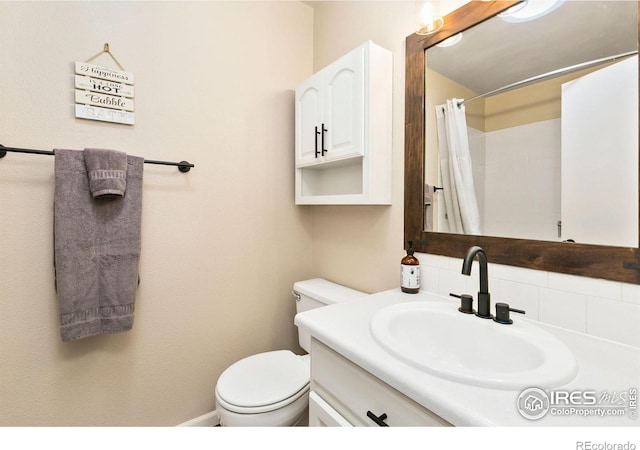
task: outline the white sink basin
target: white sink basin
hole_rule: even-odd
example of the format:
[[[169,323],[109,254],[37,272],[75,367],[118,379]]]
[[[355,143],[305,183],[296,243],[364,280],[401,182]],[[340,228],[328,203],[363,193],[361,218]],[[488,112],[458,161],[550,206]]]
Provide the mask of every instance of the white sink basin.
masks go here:
[[[435,301],[419,301],[391,305],[380,310],[373,318],[370,324],[371,333],[378,344],[394,357],[416,368],[443,378],[468,384],[493,388],[518,390],[530,387],[549,388],[562,385],[572,380],[577,372],[577,364],[573,355],[563,342],[544,330],[516,316],[512,325],[499,324],[490,319],[483,319],[459,312],[453,302]]]

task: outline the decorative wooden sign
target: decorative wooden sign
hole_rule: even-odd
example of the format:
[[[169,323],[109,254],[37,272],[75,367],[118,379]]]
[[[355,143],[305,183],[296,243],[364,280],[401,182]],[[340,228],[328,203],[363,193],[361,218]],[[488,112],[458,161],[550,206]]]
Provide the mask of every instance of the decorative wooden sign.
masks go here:
[[[75,93],[75,97],[76,103],[86,104],[121,110],[132,111],[134,110],[134,104],[132,99],[123,97],[101,94],[96,92],[76,90]]]
[[[84,62],[75,62],[75,98],[76,106],[74,115],[78,118],[131,125],[135,124],[134,103],[134,77],[132,73],[121,70],[116,70],[95,65]]]
[[[133,74],[129,72],[116,70],[94,65],[84,62],[76,62],[75,67],[76,73],[82,75],[87,75],[106,80],[120,82],[128,84],[134,84],[134,78]]]
[[[133,85],[129,85],[86,76],[75,75],[75,87],[78,89],[87,90],[104,94],[122,96],[132,98],[134,97],[134,89]]]
[[[100,121],[130,125],[134,125],[135,121],[135,115],[131,112],[92,106],[80,104],[75,104],[75,113],[76,117],[91,120]]]

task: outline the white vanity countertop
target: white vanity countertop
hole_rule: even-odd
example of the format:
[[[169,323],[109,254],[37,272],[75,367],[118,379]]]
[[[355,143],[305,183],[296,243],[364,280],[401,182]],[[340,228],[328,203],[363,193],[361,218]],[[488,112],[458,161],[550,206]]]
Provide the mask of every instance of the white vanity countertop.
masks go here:
[[[399,288],[359,298],[352,301],[339,303],[298,314],[295,319],[295,324],[311,333],[314,337],[345,357],[423,406],[456,426],[640,426],[640,403],[635,411],[636,417],[632,419],[628,411],[622,416],[586,417],[575,414],[555,415],[548,413],[541,420],[528,420],[521,416],[517,409],[517,399],[521,391],[505,390],[474,386],[452,381],[418,370],[390,355],[375,342],[369,330],[369,324],[375,313],[386,306],[402,302],[421,301],[449,301],[453,307],[457,307],[457,303],[446,298],[424,292],[413,295],[402,293]],[[627,395],[631,388],[640,389],[640,349],[529,320],[562,340],[575,355],[579,367],[577,376],[569,383],[551,390],[555,391],[595,391],[598,396],[606,394]],[[515,315],[514,320],[528,320]],[[599,403],[605,409],[609,404]]]

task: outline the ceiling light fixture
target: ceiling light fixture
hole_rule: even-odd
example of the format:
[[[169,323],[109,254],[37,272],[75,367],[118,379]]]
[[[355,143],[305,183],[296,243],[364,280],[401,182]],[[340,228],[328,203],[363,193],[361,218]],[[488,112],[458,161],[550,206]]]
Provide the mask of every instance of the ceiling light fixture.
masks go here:
[[[458,33],[444,40],[435,46],[444,48],[452,46],[458,43],[462,39],[463,35],[462,33]]]

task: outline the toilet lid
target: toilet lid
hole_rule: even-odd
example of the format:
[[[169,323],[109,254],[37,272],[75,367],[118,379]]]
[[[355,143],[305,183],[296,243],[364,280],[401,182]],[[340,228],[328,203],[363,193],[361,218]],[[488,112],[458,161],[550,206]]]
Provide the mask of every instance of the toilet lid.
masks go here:
[[[243,408],[254,408],[272,405],[294,396],[302,390],[309,384],[310,376],[310,369],[307,358],[296,355],[288,350],[280,350],[253,355],[236,362],[226,369],[219,378],[216,387],[217,395],[226,403]]]

